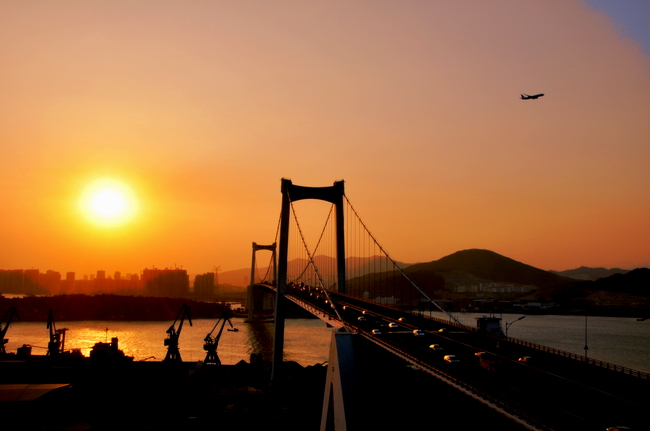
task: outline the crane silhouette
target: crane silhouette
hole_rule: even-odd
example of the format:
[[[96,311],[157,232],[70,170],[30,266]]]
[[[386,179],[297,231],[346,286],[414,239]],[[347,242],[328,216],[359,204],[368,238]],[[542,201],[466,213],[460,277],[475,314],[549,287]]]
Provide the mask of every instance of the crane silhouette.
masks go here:
[[[189,319],[188,320],[191,327],[192,325],[189,306],[187,304],[183,303],[178,313],[174,322],[166,332],[168,336],[164,341],[164,345],[168,347],[168,350],[163,362],[182,362],[182,361],[178,347],[178,341],[180,337],[185,318]],[[180,320],[177,330],[176,327],[176,323]]]
[[[0,354],[6,354],[6,350],[5,345],[9,340],[4,338],[7,332],[13,318],[14,316],[20,320],[20,316],[18,314],[16,307],[11,306],[3,318],[0,322]]]
[[[230,319],[225,312],[220,319],[216,322],[210,333],[208,333],[204,340],[205,342],[203,349],[207,351],[207,352],[204,362],[206,364],[222,365],[218,356],[217,352],[218,344],[223,332],[224,327],[227,321],[231,328],[234,328]],[[219,324],[221,322],[221,326],[216,336],[214,338],[212,335]]]

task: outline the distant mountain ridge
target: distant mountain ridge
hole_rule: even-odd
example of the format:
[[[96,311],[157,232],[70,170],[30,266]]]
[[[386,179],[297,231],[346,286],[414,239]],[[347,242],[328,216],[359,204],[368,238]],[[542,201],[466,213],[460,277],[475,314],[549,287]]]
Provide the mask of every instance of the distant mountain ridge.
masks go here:
[[[469,249],[456,252],[435,261],[412,264],[400,264],[402,270],[413,283],[427,295],[447,302],[445,309],[458,311],[469,306],[480,307],[482,303],[493,304],[487,300],[498,298],[502,308],[511,312],[522,311],[511,304],[519,303],[532,304],[544,304],[545,312],[553,314],[584,314],[587,309],[594,315],[625,316],[650,319],[650,268],[640,268],[629,270],[579,267],[573,270],[559,272],[543,270],[514,260],[489,250]],[[349,258],[347,293],[358,296],[365,295],[381,297],[388,300],[403,287],[404,278],[393,269],[392,263],[375,256],[371,258]],[[228,283],[227,273],[243,281],[233,283],[234,290],[243,289],[250,279],[250,268],[219,274],[219,284]],[[316,261],[320,272],[322,264],[331,274],[334,260],[328,257],[317,257]],[[289,265],[295,265],[294,269],[304,267],[306,261],[293,260]],[[259,268],[258,277],[263,277],[267,268]],[[598,277],[595,281],[586,277]]]
[[[625,274],[631,271],[617,268],[608,269],[583,267],[564,271],[549,271],[536,268],[486,249],[469,249],[459,251],[431,262],[411,264],[397,262],[398,266],[408,275],[419,280],[442,277],[445,281],[445,289],[451,289],[459,285],[491,282],[506,283],[543,288],[572,285],[578,281],[592,281],[618,274]],[[392,271],[392,264],[385,257],[373,256],[368,258],[348,257],[348,274],[349,278],[360,277],[375,272]],[[250,282],[250,268],[219,273],[218,283],[244,287]],[[331,268],[335,258],[317,255],[314,260],[319,268]],[[291,261],[289,265],[303,266],[308,262],[304,259]],[[260,277],[266,275],[267,267],[258,268],[257,273]]]
[[[393,264],[388,258],[376,255],[376,256],[363,258],[359,257],[351,257],[347,258],[348,277],[359,277],[371,273],[389,271],[393,269]],[[218,284],[244,287],[248,285],[250,281],[251,268],[245,268],[243,269],[220,272],[218,275]],[[316,265],[323,272],[322,276],[329,275],[328,271],[334,267],[335,258],[321,255],[313,257]],[[306,259],[295,259],[287,263],[289,268],[306,266],[308,262]],[[256,271],[256,277],[264,277],[268,271],[268,267],[258,267]],[[395,262],[401,268],[405,268],[411,265],[403,262]]]
[[[593,268],[582,266],[581,267],[569,270],[559,271],[548,271],[562,276],[580,280],[589,280],[594,281],[598,279],[608,277],[615,274],[625,274],[631,271],[630,270],[618,268],[607,269],[602,267]]]

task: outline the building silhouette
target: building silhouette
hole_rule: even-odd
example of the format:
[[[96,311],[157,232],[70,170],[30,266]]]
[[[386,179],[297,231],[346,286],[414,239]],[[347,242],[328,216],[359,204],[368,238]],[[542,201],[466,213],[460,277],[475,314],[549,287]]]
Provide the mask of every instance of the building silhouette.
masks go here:
[[[215,284],[215,273],[205,273],[207,274],[196,275],[194,281],[194,296],[198,298],[207,299],[211,299],[215,298],[217,286]]]
[[[144,287],[144,293],[149,296],[176,297],[185,297],[189,296],[189,277],[186,270],[180,269],[157,269],[144,269],[141,280]]]

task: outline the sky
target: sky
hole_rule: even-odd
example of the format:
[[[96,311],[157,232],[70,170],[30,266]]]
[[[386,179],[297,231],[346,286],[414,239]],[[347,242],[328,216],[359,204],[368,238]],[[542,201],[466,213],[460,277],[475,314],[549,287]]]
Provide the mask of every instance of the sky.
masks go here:
[[[99,270],[139,273],[145,268],[181,267],[193,273],[234,270],[250,266],[252,245],[273,243],[281,205],[280,181],[288,177],[296,185],[322,187],[344,179],[346,195],[374,236],[394,260],[410,263],[433,261],[462,249],[484,248],[541,269],[564,270],[582,266],[630,269],[650,265],[650,52],[648,1],[433,1],[169,1],[26,1],[0,3],[0,148],[3,157],[0,172],[0,269],[34,269],[91,274]],[[537,100],[520,100],[520,94],[546,94]]]

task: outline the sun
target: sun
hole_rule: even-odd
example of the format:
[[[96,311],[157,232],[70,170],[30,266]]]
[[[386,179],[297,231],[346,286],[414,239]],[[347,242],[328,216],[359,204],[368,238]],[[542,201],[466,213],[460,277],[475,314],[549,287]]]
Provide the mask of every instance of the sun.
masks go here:
[[[86,187],[80,200],[80,210],[87,220],[93,224],[104,227],[109,227],[120,226],[132,220],[138,212],[138,202],[132,189],[126,183],[119,180],[111,179],[100,179],[94,181]]]

